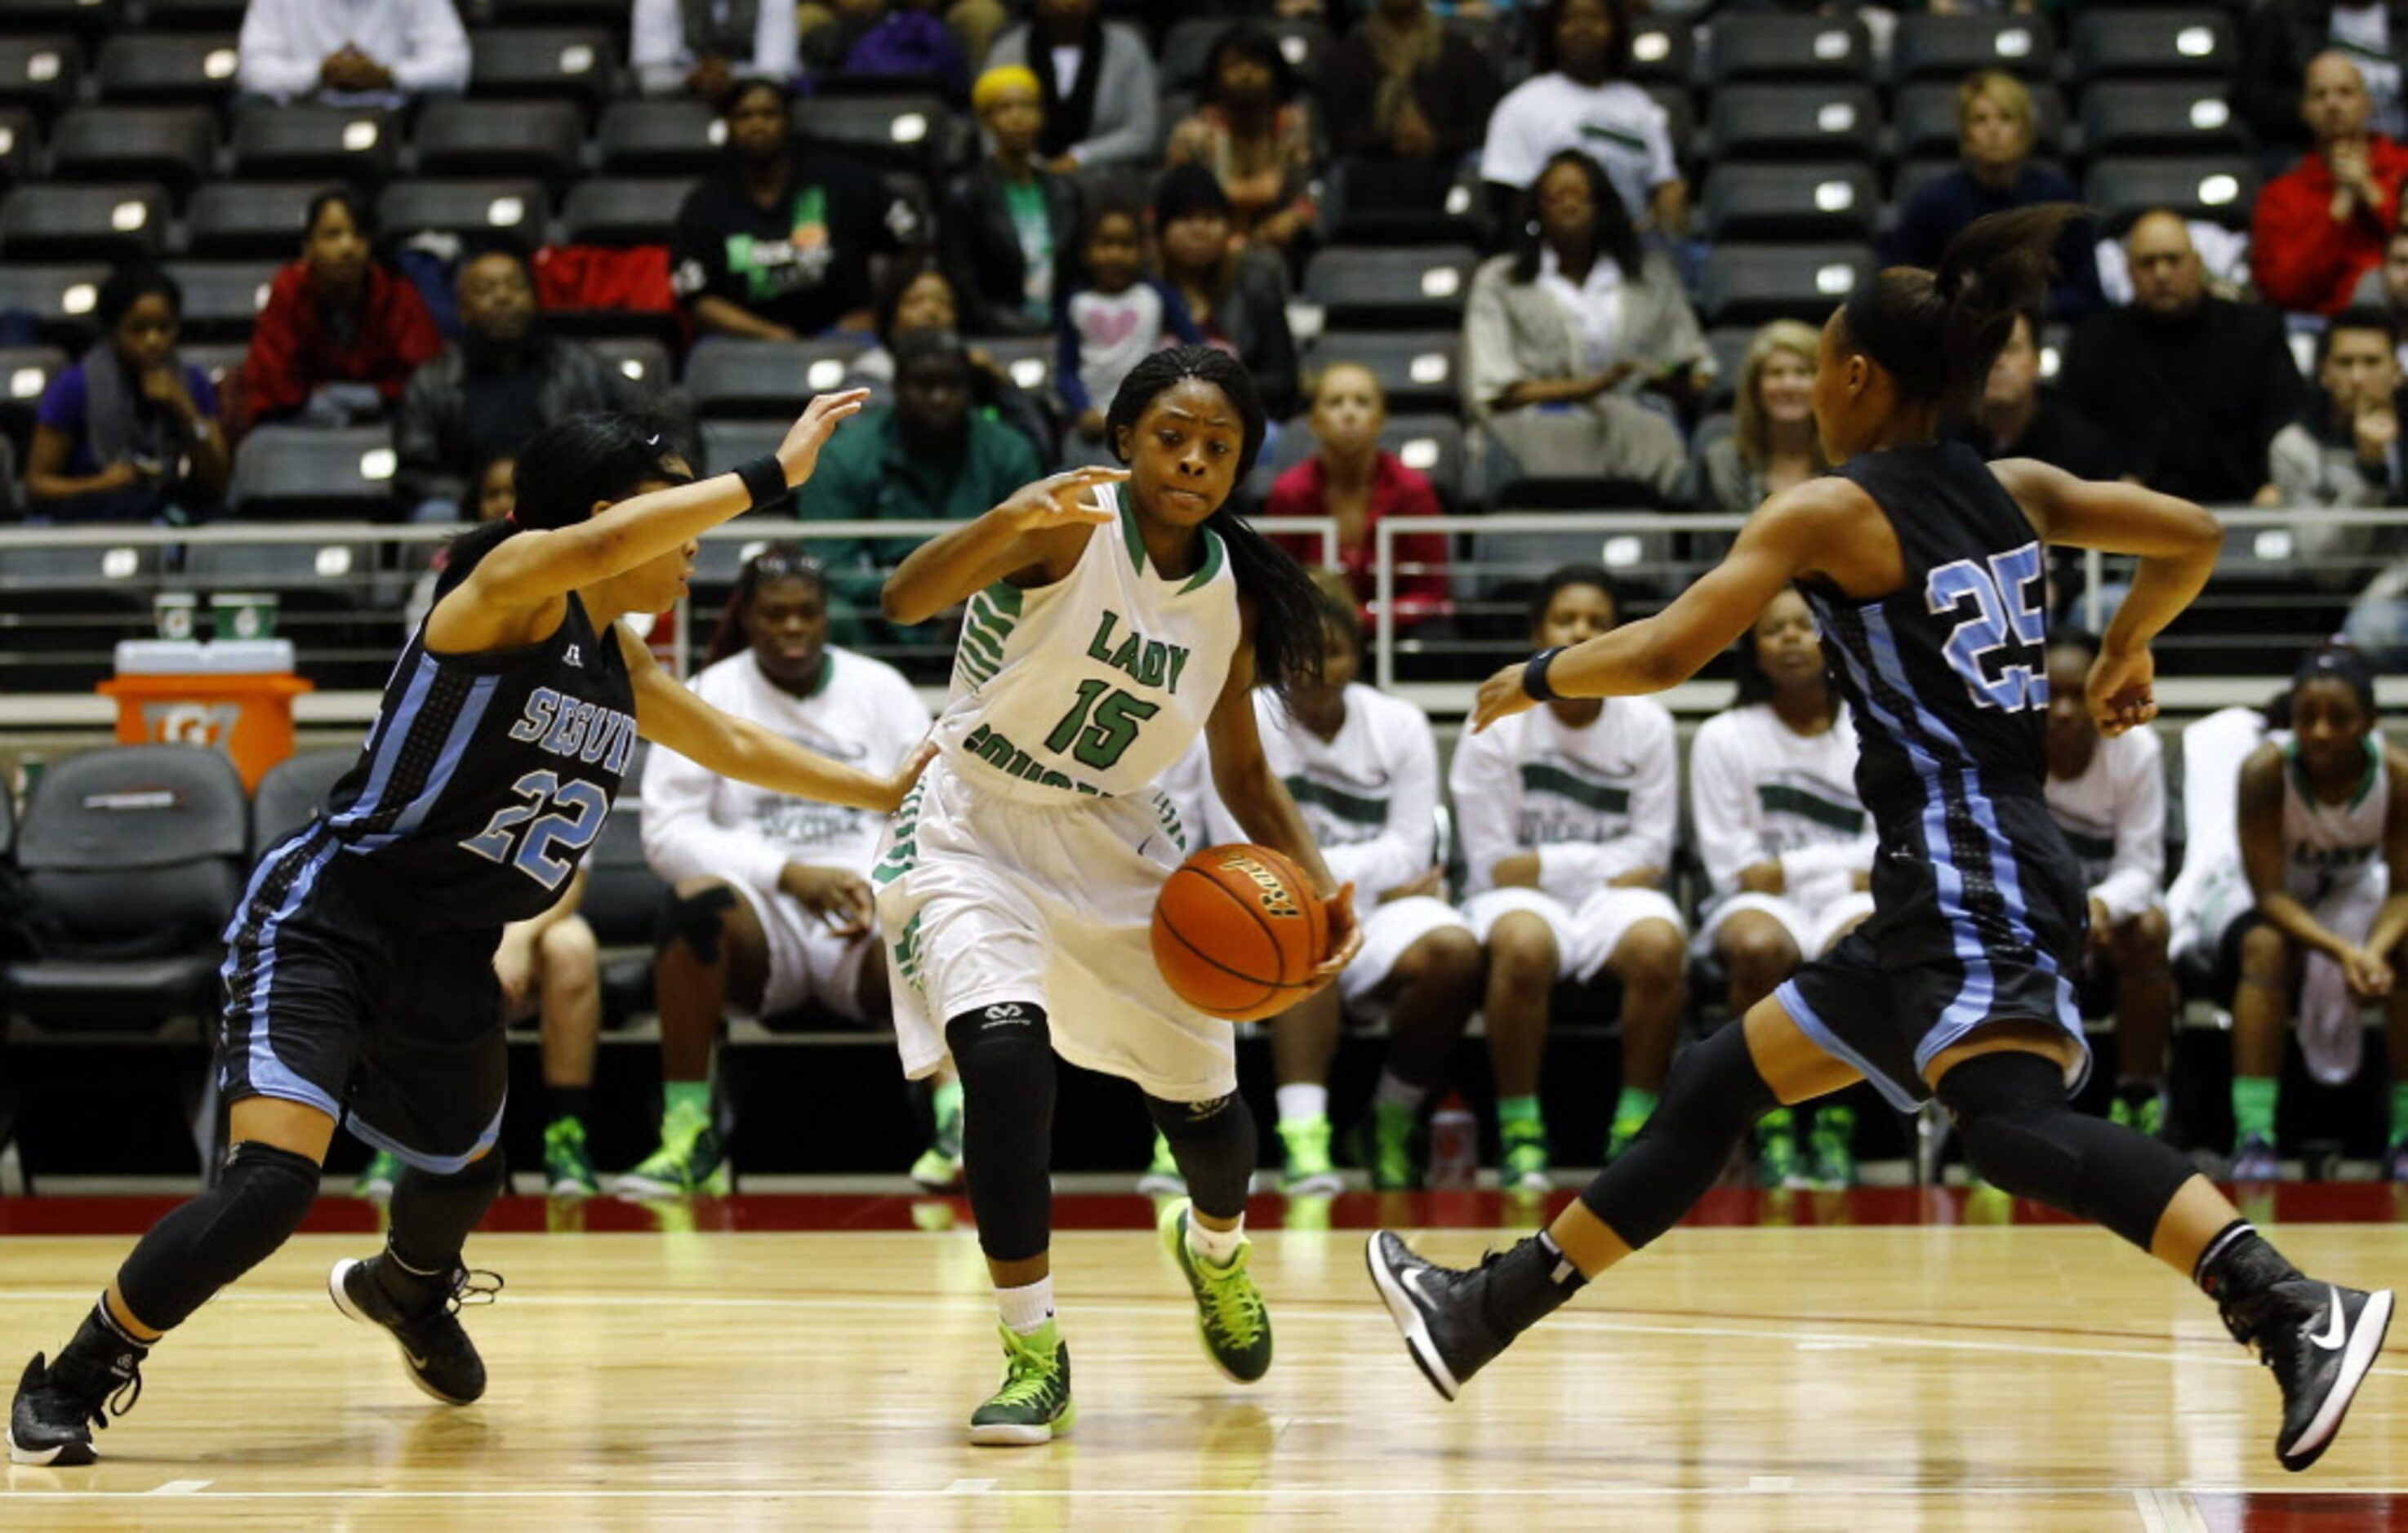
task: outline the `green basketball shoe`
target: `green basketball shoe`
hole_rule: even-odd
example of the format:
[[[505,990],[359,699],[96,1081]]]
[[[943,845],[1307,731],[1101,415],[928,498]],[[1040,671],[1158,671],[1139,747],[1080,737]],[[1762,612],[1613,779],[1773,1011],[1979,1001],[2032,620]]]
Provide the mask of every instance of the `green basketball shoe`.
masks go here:
[[[1185,1195],[1186,1184],[1167,1138],[1158,1131],[1154,1138],[1153,1155],[1148,1168],[1138,1180],[1137,1191],[1144,1196],[1176,1197]]]
[[[1060,1340],[1057,1322],[1050,1317],[1037,1331],[1023,1337],[1007,1325],[998,1325],[1006,1352],[1006,1375],[998,1390],[971,1415],[968,1439],[976,1446],[1039,1446],[1070,1431],[1075,1422],[1075,1409],[1070,1395],[1070,1367],[1066,1344]]]
[[[1282,1191],[1292,1196],[1328,1196],[1343,1190],[1343,1182],[1330,1156],[1331,1129],[1326,1116],[1278,1124],[1278,1131],[1284,1150]]]
[[[588,1150],[584,1126],[580,1119],[572,1116],[557,1119],[547,1125],[544,1139],[545,1185],[551,1197],[580,1198],[598,1196],[601,1190]]]
[[[1757,1185],[1768,1190],[1803,1186],[1805,1171],[1796,1135],[1795,1114],[1788,1108],[1778,1108],[1758,1120],[1756,1128]]]
[[[636,1168],[620,1178],[615,1189],[617,1196],[626,1198],[681,1197],[698,1194],[723,1196],[730,1190],[733,1172],[711,1125],[709,1107],[680,1103],[664,1117],[661,1146]]]
[[[1373,1188],[1378,1191],[1409,1191],[1419,1181],[1413,1148],[1418,1115],[1415,1110],[1395,1103],[1374,1101],[1370,1112],[1357,1122],[1349,1139],[1357,1162],[1369,1171]]]
[[[1188,1282],[1198,1307],[1199,1334],[1211,1362],[1233,1383],[1255,1383],[1266,1374],[1272,1358],[1272,1337],[1266,1304],[1247,1270],[1252,1243],[1242,1239],[1226,1267],[1216,1266],[1194,1254],[1185,1240],[1192,1205],[1184,1197],[1164,1209],[1157,1228],[1169,1255]]]
[[[352,1196],[382,1203],[391,1196],[396,1181],[404,1168],[401,1161],[391,1152],[378,1150],[359,1174],[352,1186]]]
[[[1537,1121],[1500,1123],[1501,1153],[1498,1182],[1503,1191],[1542,1192],[1553,1186],[1551,1168],[1544,1124]]]
[[[1811,1130],[1813,1185],[1825,1189],[1843,1189],[1856,1185],[1858,1175],[1854,1148],[1856,1119],[1854,1110],[1843,1106],[1826,1106],[1815,1110]]]

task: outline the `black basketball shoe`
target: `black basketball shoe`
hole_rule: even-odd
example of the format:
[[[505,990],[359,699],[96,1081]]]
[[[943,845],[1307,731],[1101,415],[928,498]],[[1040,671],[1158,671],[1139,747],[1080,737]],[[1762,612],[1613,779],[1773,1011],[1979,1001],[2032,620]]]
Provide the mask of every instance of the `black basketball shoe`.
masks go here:
[[[39,1353],[29,1361],[13,1399],[8,1430],[9,1459],[18,1464],[60,1467],[85,1466],[96,1462],[92,1428],[107,1426],[110,1415],[123,1416],[133,1408],[140,1394],[139,1354],[125,1349],[87,1359],[79,1358],[71,1348],[50,1365]]]
[[[393,1297],[377,1275],[380,1265],[392,1259],[389,1253],[363,1261],[346,1259],[336,1263],[329,1275],[329,1293],[337,1308],[351,1319],[385,1328],[396,1340],[413,1383],[428,1396],[445,1404],[463,1405],[478,1400],[486,1388],[486,1372],[480,1354],[456,1316],[463,1304],[492,1303],[503,1285],[498,1274],[458,1268],[431,1283],[427,1303],[408,1307]]]
[[[2300,1472],[2314,1464],[2336,1436],[2358,1388],[2380,1353],[2393,1310],[2391,1291],[2363,1292],[2303,1278],[2274,1283],[2253,1297],[2224,1307],[2223,1319],[2236,1340],[2257,1347],[2262,1362],[2272,1369],[2284,1399],[2283,1422],[2275,1447],[2285,1469]]]
[[[1451,1401],[1478,1369],[1501,1353],[1512,1338],[1490,1327],[1484,1300],[1497,1266],[1512,1254],[1488,1254],[1478,1269],[1465,1271],[1443,1268],[1418,1256],[1395,1234],[1379,1230],[1367,1244],[1367,1260],[1373,1282],[1405,1339],[1413,1360],[1439,1394]]]

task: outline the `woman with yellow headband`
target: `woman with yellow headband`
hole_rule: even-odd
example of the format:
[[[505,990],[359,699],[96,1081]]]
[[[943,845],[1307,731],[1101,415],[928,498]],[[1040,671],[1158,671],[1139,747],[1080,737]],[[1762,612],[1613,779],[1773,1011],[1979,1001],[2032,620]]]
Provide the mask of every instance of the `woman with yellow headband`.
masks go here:
[[[1084,212],[1078,185],[1039,163],[1037,146],[1044,125],[1041,86],[1035,72],[1024,64],[1004,64],[984,71],[973,86],[972,100],[989,152],[948,188],[939,222],[941,262],[964,305],[966,329],[976,334],[1032,334],[1050,330],[1060,297],[1075,284],[1078,238]]]

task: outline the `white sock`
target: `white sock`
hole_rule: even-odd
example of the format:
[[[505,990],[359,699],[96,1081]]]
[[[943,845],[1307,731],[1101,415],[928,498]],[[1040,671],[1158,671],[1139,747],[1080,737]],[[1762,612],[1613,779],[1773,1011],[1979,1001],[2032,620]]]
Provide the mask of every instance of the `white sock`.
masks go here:
[[[1391,1070],[1383,1068],[1375,1088],[1374,1100],[1379,1103],[1393,1105],[1416,1111],[1429,1094],[1429,1088],[1404,1081]]]
[[[1276,1088],[1275,1097],[1278,1121],[1283,1125],[1302,1121],[1326,1118],[1327,1092],[1326,1086],[1317,1084],[1283,1084]]]
[[[1203,1225],[1196,1217],[1191,1207],[1187,1218],[1186,1242],[1189,1252],[1197,1258],[1217,1268],[1226,1268],[1235,1257],[1243,1240],[1243,1224],[1241,1216],[1237,1226],[1226,1230],[1215,1230]]]
[[[1034,1333],[1055,1314],[1051,1274],[1032,1283],[1016,1287],[999,1287],[995,1290],[1001,1320],[1016,1334],[1025,1336]]]

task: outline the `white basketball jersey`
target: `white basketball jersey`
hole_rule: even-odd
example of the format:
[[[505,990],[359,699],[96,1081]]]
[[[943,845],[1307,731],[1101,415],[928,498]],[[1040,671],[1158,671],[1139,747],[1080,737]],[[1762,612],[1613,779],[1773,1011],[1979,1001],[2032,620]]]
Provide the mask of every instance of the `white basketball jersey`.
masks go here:
[[[1033,802],[1054,802],[1070,794],[1121,795],[1145,788],[1180,760],[1205,723],[1223,691],[1241,635],[1237,589],[1221,537],[1206,529],[1201,564],[1193,575],[1168,580],[1153,569],[1132,511],[1121,504],[1112,485],[1102,485],[1096,494],[1119,511],[1115,522],[1096,526],[1075,569],[1053,585],[1025,591],[1001,580],[970,597],[958,646],[951,695],[936,729],[939,746],[964,778],[985,790]]]
[[[2387,763],[2381,738],[2371,734],[2365,742],[2365,775],[2351,797],[2340,804],[2323,803],[2304,789],[2296,743],[2285,745],[2283,830],[2288,891],[2305,903],[2316,904],[2340,887],[2381,867],[2389,795]]]
[[[1770,859],[1784,860],[1791,881],[1802,880],[1811,863],[1819,875],[1835,878],[1843,893],[1855,872],[1870,865],[1872,830],[1854,783],[1859,746],[1850,713],[1842,707],[1829,728],[1817,735],[1799,735],[1784,724],[1769,703],[1736,707],[1700,724],[1692,742],[1690,763],[1694,826],[1710,883],[1717,894],[1729,895],[1745,867]],[[1846,849],[1822,860],[1786,856],[1813,849]]]

